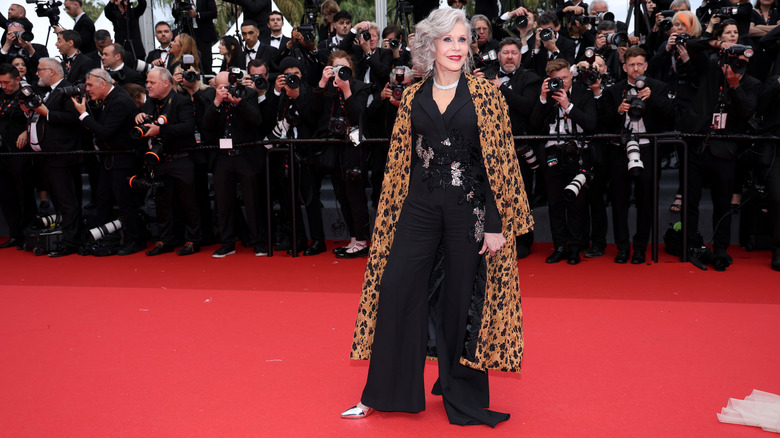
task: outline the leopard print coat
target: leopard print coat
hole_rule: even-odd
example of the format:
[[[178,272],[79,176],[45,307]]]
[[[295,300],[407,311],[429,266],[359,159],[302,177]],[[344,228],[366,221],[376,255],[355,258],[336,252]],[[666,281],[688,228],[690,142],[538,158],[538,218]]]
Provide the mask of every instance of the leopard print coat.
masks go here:
[[[467,75],[467,83],[477,113],[481,147],[488,178],[502,221],[502,232],[508,242],[493,256],[487,256],[487,281],[475,351],[467,357],[460,357],[461,364],[480,370],[520,371],[524,344],[515,241],[515,236],[531,231],[533,223],[514,147],[506,102],[495,86],[486,80]],[[412,100],[424,81],[420,81],[404,93],[393,131],[385,171],[383,186],[374,229],[370,254],[365,273],[350,357],[354,359],[369,359],[373,340],[381,279],[392,244],[396,225],[409,188],[411,153],[413,147],[411,117]]]

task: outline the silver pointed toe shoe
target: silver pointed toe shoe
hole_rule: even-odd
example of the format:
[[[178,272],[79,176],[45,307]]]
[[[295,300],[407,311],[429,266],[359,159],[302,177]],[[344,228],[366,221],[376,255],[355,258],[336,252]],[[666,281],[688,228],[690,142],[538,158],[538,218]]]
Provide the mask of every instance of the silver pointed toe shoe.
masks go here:
[[[362,419],[366,417],[372,413],[375,409],[369,408],[366,410],[361,409],[360,407],[356,405],[345,411],[341,413],[341,418],[346,419]]]

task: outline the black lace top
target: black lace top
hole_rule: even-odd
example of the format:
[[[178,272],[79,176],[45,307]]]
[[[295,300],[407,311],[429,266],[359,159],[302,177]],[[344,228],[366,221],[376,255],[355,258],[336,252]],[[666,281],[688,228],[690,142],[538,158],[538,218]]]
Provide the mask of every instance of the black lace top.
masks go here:
[[[414,141],[411,162],[412,169],[422,166],[422,179],[431,191],[438,189],[444,190],[455,189],[463,192],[458,198],[458,204],[466,204],[473,209],[475,224],[468,234],[470,240],[481,241],[485,232],[494,233],[501,232],[501,221],[485,171],[479,137],[480,132],[474,105],[467,87],[465,77],[461,76],[455,96],[442,115],[432,97],[432,80],[430,79],[421,88],[413,103],[411,116],[414,135]]]

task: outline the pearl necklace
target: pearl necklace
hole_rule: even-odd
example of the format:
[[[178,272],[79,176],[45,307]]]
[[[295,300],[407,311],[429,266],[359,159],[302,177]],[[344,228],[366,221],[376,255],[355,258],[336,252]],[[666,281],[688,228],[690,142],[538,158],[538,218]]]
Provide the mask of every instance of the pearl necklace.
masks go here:
[[[439,84],[434,77],[433,81],[433,85],[437,88],[441,90],[449,90],[454,88],[457,87],[460,78],[454,82],[448,85],[444,86]]]

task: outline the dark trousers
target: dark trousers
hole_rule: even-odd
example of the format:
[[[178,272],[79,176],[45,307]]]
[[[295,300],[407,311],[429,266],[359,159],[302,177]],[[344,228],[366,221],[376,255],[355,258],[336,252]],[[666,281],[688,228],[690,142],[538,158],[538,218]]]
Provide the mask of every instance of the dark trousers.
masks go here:
[[[325,241],[325,235],[322,213],[321,190],[323,175],[314,165],[307,164],[300,166],[299,177],[300,184],[299,191],[303,200],[309,226],[309,233],[312,240]]]
[[[508,414],[499,414],[485,410],[489,403],[488,374],[462,365],[458,361],[462,351],[471,297],[479,263],[481,242],[471,241],[466,237],[475,220],[471,207],[466,204],[458,205],[458,191],[454,188],[430,192],[422,180],[418,166],[413,173],[409,194],[402,209],[380,288],[376,326],[367,380],[361,399],[365,405],[383,411],[419,412],[425,408],[424,383],[423,375],[429,331],[435,332],[435,346],[438,358],[439,379],[434,386],[434,393],[442,395],[450,422],[457,424],[496,423],[508,418]],[[444,279],[435,308],[429,308],[428,288],[437,248],[442,244],[444,255]],[[433,326],[429,328],[429,312],[434,313]]]
[[[773,226],[772,232],[772,244],[775,249],[780,249],[780,162],[778,162],[779,157],[775,156],[772,166],[768,172],[767,184],[767,189],[770,201],[770,208]],[[775,154],[780,153],[780,147],[775,146]]]
[[[590,225],[585,228],[590,230],[590,242],[593,247],[604,249],[607,243],[606,237],[608,229],[608,223],[605,197],[607,193],[610,160],[607,151],[615,147],[609,144],[591,144],[590,148],[593,150],[598,158],[594,158],[593,163],[593,179],[589,185],[589,189],[586,194],[588,214],[586,219]]]
[[[23,229],[33,220],[36,210],[32,177],[32,160],[28,157],[6,157],[0,159],[0,209],[9,228],[9,237],[17,239],[23,239]]]
[[[586,220],[587,210],[587,186],[582,189],[573,202],[567,202],[563,197],[564,189],[576,175],[578,166],[560,163],[552,167],[545,168],[545,182],[548,204],[548,211],[553,242],[556,248],[568,246],[569,252],[578,252],[585,249],[587,240]]]
[[[213,56],[211,51],[211,47],[213,46],[214,42],[205,41],[201,38],[195,38],[195,40],[197,49],[200,53],[200,58],[202,66],[201,70],[202,74],[206,75],[210,75],[214,74],[212,65],[213,63]]]
[[[689,174],[688,195],[683,195],[684,200],[683,204],[688,213],[688,241],[690,245],[700,245],[704,243],[698,238],[699,220],[699,205],[705,180],[710,182],[711,197],[713,204],[713,212],[712,223],[714,231],[714,248],[726,249],[730,243],[731,219],[731,208],[730,203],[733,192],[734,177],[736,166],[736,161],[732,159],[715,158],[710,152],[708,148],[701,154],[689,154]]]
[[[630,175],[628,171],[628,160],[624,149],[616,147],[612,157],[609,178],[612,201],[612,213],[615,241],[619,250],[629,250],[629,226],[628,222],[631,192],[633,184],[637,213],[636,233],[633,238],[633,246],[635,250],[646,251],[652,226],[653,214],[653,174],[652,147],[643,145],[640,149],[641,160],[644,166],[644,170],[641,175],[635,177]]]
[[[222,244],[234,244],[236,240],[235,222],[237,213],[241,210],[236,208],[236,186],[240,183],[244,201],[247,227],[249,231],[252,245],[259,243],[263,234],[265,219],[264,210],[260,203],[260,174],[243,155],[229,156],[222,152],[218,152],[213,175],[220,236]]]
[[[112,156],[103,157],[103,162],[100,168],[97,189],[95,196],[96,212],[96,227],[114,219],[113,208],[115,202],[118,206],[126,244],[144,244],[141,222],[139,218],[138,204],[136,203],[135,196],[128,182],[128,178],[136,174],[135,169],[131,168],[105,168],[111,166]]]
[[[42,159],[42,170],[48,182],[48,187],[56,208],[62,216],[61,228],[63,235],[63,245],[70,247],[77,247],[82,245],[83,241],[81,234],[82,214],[81,204],[77,190],[77,180],[80,188],[81,178],[81,163],[75,162],[71,165],[67,165],[57,158]]]
[[[188,156],[170,161],[163,161],[154,167],[155,176],[164,186],[157,190],[155,203],[159,233],[159,238],[164,244],[173,245],[177,242],[174,231],[174,197],[177,198],[183,210],[182,212],[185,222],[185,241],[199,243],[201,239],[200,216],[194,189],[194,163]]]
[[[366,191],[368,154],[362,146],[355,147],[351,145],[340,146],[341,150],[338,162],[332,174],[332,182],[335,194],[339,203],[351,237],[355,237],[359,241],[366,241],[370,239],[370,227]]]
[[[280,240],[287,238],[292,239],[292,213],[295,208],[296,222],[296,235],[299,242],[306,240],[306,235],[300,198],[296,193],[295,205],[291,205],[291,193],[292,187],[289,178],[289,158],[286,154],[275,153],[268,155],[271,187],[271,204],[278,202],[280,209],[280,225],[281,233],[289,236],[280,236]],[[319,216],[319,229],[322,230],[321,206],[319,198],[320,188],[318,183],[315,190],[316,196],[316,212]],[[295,169],[300,171],[296,174],[302,182],[312,175],[303,176],[307,166],[302,166]],[[312,226],[312,219],[315,209],[312,201],[312,206],[307,205],[307,212],[311,230]],[[309,182],[306,182],[307,188],[314,190]],[[298,187],[298,192],[305,189]],[[324,231],[322,231],[323,236],[321,240],[324,240]],[[321,185],[321,176],[319,181]]]

